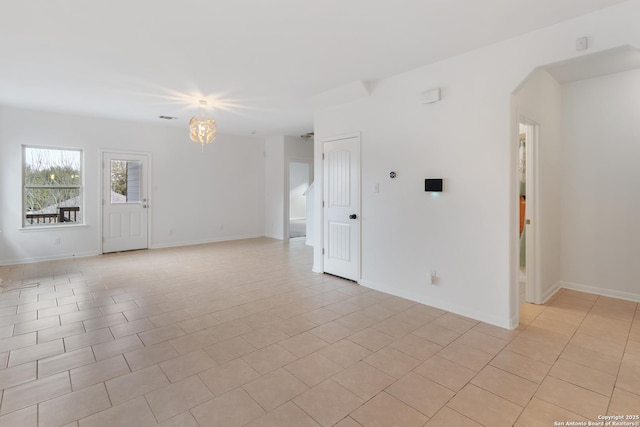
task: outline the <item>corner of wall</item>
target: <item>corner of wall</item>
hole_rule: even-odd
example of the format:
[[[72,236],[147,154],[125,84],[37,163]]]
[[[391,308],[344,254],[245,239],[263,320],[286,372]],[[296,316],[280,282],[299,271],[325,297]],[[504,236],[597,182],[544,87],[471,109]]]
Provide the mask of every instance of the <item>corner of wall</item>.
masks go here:
[[[515,315],[511,317],[509,323],[509,328],[507,329],[514,330],[519,326],[519,316]]]
[[[384,284],[371,281],[367,279],[361,279],[358,283],[365,287],[396,296],[433,307],[438,308],[456,314],[467,317],[496,326],[507,329],[514,329],[517,325],[517,319],[507,317],[503,318],[488,313],[470,309],[466,307],[459,306],[445,301],[431,299],[402,289]],[[516,326],[514,327],[514,321]]]
[[[551,300],[554,296],[558,292],[561,290],[562,286],[562,282],[559,281],[542,293],[541,297],[541,301],[540,304],[544,304]]]
[[[583,284],[563,281],[559,283],[560,288],[572,290],[592,294],[625,300],[635,302],[640,302],[640,293],[634,293],[604,288]]]

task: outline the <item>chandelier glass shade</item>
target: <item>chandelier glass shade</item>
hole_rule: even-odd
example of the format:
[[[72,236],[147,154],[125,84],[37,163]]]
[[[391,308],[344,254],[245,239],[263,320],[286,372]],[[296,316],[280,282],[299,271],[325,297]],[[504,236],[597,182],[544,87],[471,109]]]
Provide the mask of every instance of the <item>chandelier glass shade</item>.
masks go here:
[[[213,119],[206,116],[205,109],[207,105],[207,100],[200,100],[199,102],[201,109],[201,114],[191,118],[189,122],[191,140],[202,145],[202,149],[204,149],[204,145],[212,143],[216,137],[216,121]]]

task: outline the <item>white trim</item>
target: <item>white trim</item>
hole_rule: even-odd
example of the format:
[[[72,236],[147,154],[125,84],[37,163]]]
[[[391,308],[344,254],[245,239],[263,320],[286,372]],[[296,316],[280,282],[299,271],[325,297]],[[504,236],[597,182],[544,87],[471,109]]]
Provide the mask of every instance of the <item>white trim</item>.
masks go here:
[[[21,232],[28,232],[45,231],[65,229],[84,228],[88,227],[88,224],[85,223],[81,224],[75,224],[57,223],[61,225],[49,225],[35,226],[21,227],[17,229]]]
[[[26,264],[49,261],[62,260],[76,258],[81,258],[101,255],[100,252],[91,251],[90,252],[74,253],[68,253],[51,255],[36,257],[19,258],[9,259],[0,260],[0,266],[5,266],[21,264]]]
[[[543,298],[541,293],[540,278],[540,225],[541,221],[539,203],[539,129],[540,125],[537,121],[533,119],[534,116],[523,111],[519,111],[518,118],[518,127],[521,123],[527,126],[526,145],[527,143],[526,154],[527,158],[526,175],[527,189],[525,221],[530,218],[532,223],[527,227],[525,224],[526,234],[526,276],[527,280],[526,291],[526,301],[538,304],[543,303]]]
[[[104,230],[103,225],[103,212],[105,200],[104,189],[104,170],[105,166],[104,157],[106,153],[119,154],[143,155],[147,157],[146,192],[147,204],[152,208],[153,201],[151,196],[153,187],[152,176],[152,152],[148,151],[123,150],[105,149],[102,148],[99,150],[100,154],[100,165],[99,170],[100,176],[99,180],[100,186],[100,197],[98,213],[99,217],[98,222],[100,229],[99,238],[100,254],[104,254],[103,249],[104,238],[103,234]],[[153,209],[147,209],[147,245],[147,249],[151,248],[152,236],[152,216]]]
[[[27,226],[26,219],[25,205],[26,191],[25,177],[26,159],[26,148],[55,150],[62,151],[78,151],[80,154],[80,165],[81,181],[80,185],[71,187],[72,188],[80,188],[80,209],[82,222],[80,223],[66,225],[66,227],[75,226],[86,226],[87,223],[85,219],[86,213],[86,205],[85,196],[86,192],[85,179],[86,174],[85,167],[85,148],[40,145],[21,144],[21,156],[22,160],[21,179],[21,227],[19,227],[20,232],[32,228],[51,228],[55,226],[32,224]]]
[[[316,188],[315,200],[314,231],[315,238],[314,245],[314,263],[312,271],[318,273],[324,273],[324,256],[322,252],[324,245],[324,209],[321,204],[324,198],[324,143],[334,141],[356,137],[361,138],[361,132],[350,132],[352,133],[341,134],[334,136],[322,137],[318,135],[314,139],[314,184]],[[362,232],[359,237],[362,243]]]
[[[350,132],[352,133],[340,134],[340,135],[323,138],[322,137],[321,143],[324,144],[328,142],[332,142],[349,139],[354,138],[360,138],[362,133],[358,132]],[[324,154],[324,149],[323,152]]]
[[[512,166],[511,173],[511,180],[513,184],[511,204],[511,243],[511,283],[509,289],[510,299],[511,326],[520,317],[520,269],[519,265],[520,251],[519,215],[515,214],[519,211],[519,172],[517,167],[519,159],[519,127],[521,122],[533,126],[533,138],[527,140],[527,182],[531,183],[527,191],[527,209],[533,209],[533,214],[529,211],[525,218],[530,217],[533,223],[530,227],[527,235],[526,262],[527,270],[526,301],[538,304],[543,303],[543,297],[541,293],[540,276],[540,251],[539,246],[540,236],[539,232],[540,228],[539,194],[539,167],[538,150],[539,124],[535,119],[535,115],[523,109],[514,109],[512,142],[510,145]]]
[[[553,298],[555,294],[561,290],[562,288],[561,282],[559,281],[553,286],[546,290],[542,295],[540,304],[546,304],[549,300]]]
[[[269,237],[262,234],[252,234],[250,235],[245,235],[229,236],[219,237],[207,239],[195,240],[176,242],[163,243],[159,244],[150,245],[149,249],[159,249],[166,248],[187,246],[205,244],[248,239],[264,237]]]
[[[434,299],[393,287],[363,279],[358,283],[368,288],[383,292],[423,304],[441,309],[456,314],[503,328],[508,329],[515,329],[517,326],[517,318],[501,318],[484,312],[473,310],[444,301]]]
[[[284,209],[283,240],[287,242],[290,238],[290,224],[291,220],[295,220],[296,218],[289,218],[290,210],[290,176],[291,172],[290,169],[291,163],[303,163],[309,166],[309,178],[310,186],[314,181],[314,159],[305,159],[297,157],[287,157],[286,162],[284,181],[284,189],[285,197],[283,197],[284,203]]]
[[[0,266],[5,266],[50,261],[89,257],[102,255],[102,253],[98,251],[88,251],[90,252],[76,253],[70,253],[51,255],[47,256],[9,259],[0,260]],[[205,244],[229,241],[249,239],[267,237],[262,234],[253,234],[249,235],[243,235],[223,237],[208,239],[158,244],[150,246],[149,250]]]
[[[602,296],[609,297],[636,302],[640,302],[640,293],[633,293],[603,288],[600,288],[595,286],[570,282],[561,281],[559,284],[561,288],[583,292]]]
[[[362,170],[362,143],[361,132],[358,131],[327,137],[320,139],[322,156],[321,163],[322,178],[318,190],[322,201],[325,199],[325,182],[327,178],[325,175],[326,160],[325,155],[325,144],[328,143],[356,138],[359,146],[358,171],[359,175],[358,177],[359,195],[357,212],[360,219],[358,223],[359,230],[358,235],[359,240],[358,245],[357,264],[355,281],[359,283],[362,276],[362,243],[363,239],[362,232]],[[321,248],[326,248],[326,239],[324,227],[325,221],[325,208],[322,202],[320,204],[320,234],[316,239],[321,241]],[[322,261],[322,265],[318,269],[314,264],[313,271],[315,272],[324,273],[324,268],[325,254],[323,253],[321,257]],[[322,239],[319,238],[321,235]]]
[[[517,328],[518,327],[520,322],[519,317],[519,315],[515,315],[513,316],[512,316],[509,322],[509,326],[507,329],[513,330]]]

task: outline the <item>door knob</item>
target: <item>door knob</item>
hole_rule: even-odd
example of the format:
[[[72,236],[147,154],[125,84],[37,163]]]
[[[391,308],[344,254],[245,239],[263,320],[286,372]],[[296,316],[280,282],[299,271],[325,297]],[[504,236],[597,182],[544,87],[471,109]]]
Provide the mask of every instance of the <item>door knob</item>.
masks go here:
[[[352,219],[356,219],[357,217],[357,215],[356,214],[353,214],[349,215],[349,218]]]
[[[147,208],[147,205],[145,204],[144,203],[142,207],[144,208]]]

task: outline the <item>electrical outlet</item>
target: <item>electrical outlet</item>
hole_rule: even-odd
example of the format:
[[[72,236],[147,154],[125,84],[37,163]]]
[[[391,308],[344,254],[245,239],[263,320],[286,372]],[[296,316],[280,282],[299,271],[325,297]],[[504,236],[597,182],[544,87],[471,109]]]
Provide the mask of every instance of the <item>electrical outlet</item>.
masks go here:
[[[437,285],[438,279],[436,270],[432,270],[430,273],[430,284],[433,285]]]
[[[54,243],[56,245],[60,245],[61,243],[61,239],[62,238],[59,237],[55,238]]]

